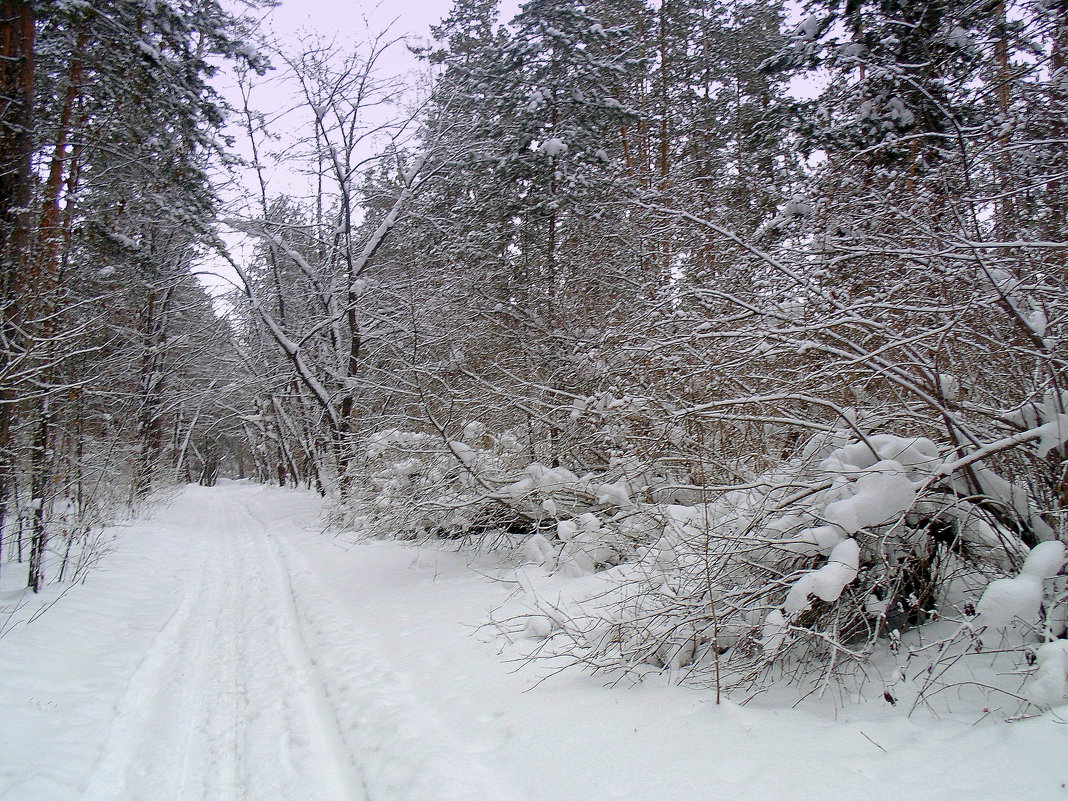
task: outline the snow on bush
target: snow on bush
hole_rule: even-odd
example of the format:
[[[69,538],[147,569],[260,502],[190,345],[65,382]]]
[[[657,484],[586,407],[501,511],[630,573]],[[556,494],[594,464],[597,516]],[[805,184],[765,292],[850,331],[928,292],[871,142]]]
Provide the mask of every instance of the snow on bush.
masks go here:
[[[1003,628],[1016,620],[1033,625],[1041,613],[1044,590],[1044,582],[1057,576],[1066,562],[1065,544],[1056,540],[1038,544],[1028,555],[1017,577],[997,579],[987,586],[976,607],[979,622],[984,625]]]
[[[599,517],[612,518],[618,511],[630,509],[632,488],[622,462],[606,472],[579,475],[566,468],[525,461],[518,439],[508,433],[492,434],[479,422],[470,422],[452,440],[437,434],[390,429],[368,435],[365,446],[366,462],[357,477],[356,519],[349,519],[349,525],[373,536],[417,538],[435,536],[455,537],[475,534],[508,532],[531,536],[538,532],[552,540],[551,553],[540,560],[552,563],[554,570],[566,566],[575,573],[587,572],[615,560],[616,546],[605,545],[628,526],[604,528]]]
[[[436,434],[390,429],[373,433],[366,440],[366,464],[359,478],[354,517],[348,520],[349,526],[372,536],[415,538],[435,536],[461,536],[473,531],[506,528],[516,522],[518,516],[480,484],[519,465],[517,440],[507,435],[492,437],[479,422],[466,424],[455,440],[444,440]]]
[[[826,602],[834,602],[840,597],[845,587],[855,579],[859,571],[860,548],[854,539],[846,539],[833,548],[826,563],[817,569],[806,573],[791,587],[783,604],[784,613],[794,618],[811,607],[812,602],[816,598]]]
[[[1058,639],[1044,643],[1037,651],[1036,658],[1038,669],[1025,686],[1025,694],[1029,701],[1040,707],[1051,707],[1063,703],[1068,693],[1068,640]]]
[[[517,439],[472,422],[450,439],[444,436],[392,430],[368,437],[364,529],[379,536],[485,536],[517,544],[524,567],[525,612],[517,616],[516,634],[541,641],[535,652],[610,671],[683,670],[691,677],[713,677],[722,688],[756,686],[773,676],[818,677],[821,683],[854,674],[876,654],[897,654],[909,666],[915,658],[946,662],[999,636],[1006,652],[1023,654],[1037,638],[1049,643],[1064,635],[1068,612],[1064,582],[1065,547],[1035,512],[1025,490],[983,463],[971,462],[966,479],[954,466],[955,452],[943,452],[931,439],[884,434],[857,439],[848,431],[825,432],[812,439],[794,459],[738,488],[707,496],[708,502],[677,503],[668,469],[619,456],[601,470],[580,475],[568,468],[524,461]],[[1064,653],[1042,646],[1028,688],[1019,697],[1051,705],[1063,683]],[[947,640],[944,648],[914,650],[907,632],[932,625]],[[1052,424],[1038,410],[1028,421],[1033,429]],[[1024,535],[1047,539],[1029,550]]]
[[[1032,636],[1059,637],[1065,632],[1064,543],[1048,540],[1029,550],[1020,532],[1035,515],[1018,488],[986,466],[977,466],[990,495],[963,490],[960,477],[945,468],[953,462],[930,439],[885,434],[852,441],[844,431],[815,438],[798,458],[736,490],[725,492],[709,503],[689,505],[645,502],[595,486],[598,525],[561,521],[557,539],[543,536],[528,544],[527,560],[559,576],[596,574],[597,582],[550,583],[551,593],[529,586],[527,606],[541,622],[524,633],[546,639],[537,651],[608,671],[685,668],[686,676],[714,679],[726,688],[756,685],[772,676],[816,677],[822,682],[854,673],[876,654],[902,653],[902,663],[915,664],[913,647],[904,632],[926,627],[946,638],[945,648],[914,651],[934,664],[983,647],[976,634],[1019,621]],[[1063,667],[1061,652],[1045,648],[1028,698],[1056,696]],[[1020,513],[1020,528],[1005,524],[1004,508]],[[581,541],[580,569],[574,569],[568,557]],[[974,619],[966,613],[979,597]],[[935,689],[923,682],[918,695]]]

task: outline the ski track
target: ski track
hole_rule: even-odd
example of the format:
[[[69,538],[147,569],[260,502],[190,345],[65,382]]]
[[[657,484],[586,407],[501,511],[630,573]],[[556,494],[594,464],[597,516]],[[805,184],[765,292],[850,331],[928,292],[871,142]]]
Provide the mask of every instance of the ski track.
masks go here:
[[[107,745],[87,785],[86,801],[168,801],[316,798],[325,801],[361,801],[367,798],[351,759],[346,755],[339,728],[303,642],[286,574],[245,506],[226,502],[226,496],[203,494],[201,514],[189,522],[185,547],[198,566],[175,613],[158,633],[119,702]]]
[[[79,737],[65,729],[62,718],[22,717],[28,729],[40,725],[34,740],[51,739],[78,758],[55,771],[47,753],[38,754],[38,766],[0,767],[0,801],[428,801],[511,801],[519,797],[462,745],[387,658],[370,625],[361,625],[357,611],[346,613],[334,592],[320,586],[318,575],[301,553],[302,547],[331,547],[309,532],[318,503],[301,505],[300,497],[245,484],[209,489],[188,487],[167,507],[124,536],[113,570],[102,570],[95,591],[101,605],[80,606],[87,616],[64,618],[62,608],[79,611],[79,588],[50,614],[44,628],[28,627],[15,647],[30,655],[47,645],[56,669],[40,680],[27,675],[27,692],[47,697],[52,686],[68,685],[79,692],[63,703],[97,722]]]
[[[332,709],[341,738],[339,752],[350,754],[360,775],[368,801],[519,801],[522,796],[471,756],[437,715],[414,693],[406,676],[391,666],[372,631],[340,613],[337,598],[319,588],[318,577],[301,556],[299,550],[286,544],[285,538],[274,533],[254,504],[245,503],[245,512],[263,527],[263,539],[288,597],[288,610],[297,623],[304,654],[317,654],[310,664],[324,679],[325,705]]]

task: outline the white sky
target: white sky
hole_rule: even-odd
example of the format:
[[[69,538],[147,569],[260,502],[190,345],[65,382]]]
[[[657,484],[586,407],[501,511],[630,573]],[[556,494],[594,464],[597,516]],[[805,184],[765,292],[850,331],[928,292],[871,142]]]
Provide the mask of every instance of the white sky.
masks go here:
[[[367,52],[363,43],[388,28],[392,39],[406,37],[415,44],[430,43],[430,28],[450,12],[452,0],[284,0],[277,7],[262,14],[262,34],[285,52],[299,52],[301,40],[317,39],[329,41],[342,50]],[[307,196],[312,188],[298,172],[296,164],[279,163],[274,155],[296,152],[292,143],[315,125],[311,110],[296,101],[296,87],[285,78],[286,71],[279,58],[271,58],[276,68],[255,82],[251,106],[269,119],[272,132],[280,138],[261,146],[261,160],[267,167],[269,196]],[[381,62],[382,76],[397,75],[414,89],[413,98],[429,87],[428,65],[417,60],[401,42],[388,50],[389,56]],[[228,207],[222,217],[255,216],[258,187],[254,171],[246,169],[238,172],[238,182],[222,191]],[[200,282],[214,295],[220,295],[236,287],[237,278],[222,258],[210,255],[197,271]],[[242,103],[233,73],[226,66],[214,82],[218,91],[238,110]],[[234,258],[244,262],[251,254],[251,242],[241,235],[224,232],[224,238]],[[239,154],[250,161],[252,152],[240,121],[235,119],[228,130]],[[517,12],[520,0],[501,0],[500,21],[507,22]],[[247,11],[239,6],[239,0],[222,0],[236,10]]]
[[[430,26],[436,24],[450,9],[453,0],[386,0],[382,2],[361,2],[357,0],[283,0],[282,4],[263,15],[262,34],[284,53],[299,53],[303,48],[302,43],[330,42],[340,51],[367,53],[370,49],[367,43],[375,36],[388,30],[388,39],[406,39],[414,44],[430,42]],[[252,98],[253,108],[267,115],[268,119],[298,104],[296,84],[287,81],[287,70],[279,55],[271,56],[275,69],[257,81]],[[397,75],[414,87],[429,87],[428,66],[418,61],[401,40],[388,49],[378,68],[380,77]],[[310,129],[313,123],[310,110],[305,107],[281,119],[273,119],[271,129],[284,138]],[[234,87],[232,78],[223,78],[217,84],[232,103],[240,108],[240,96]],[[284,175],[273,175],[272,180],[277,191],[300,192]],[[234,135],[241,139],[240,131],[234,130]]]
[[[294,40],[301,30],[331,35],[336,33],[339,37],[357,34],[369,24],[372,29],[379,30],[391,24],[397,32],[429,38],[429,26],[435,24],[449,12],[451,0],[386,0],[377,3],[354,0],[284,0],[281,5],[267,15],[268,25],[281,40]]]

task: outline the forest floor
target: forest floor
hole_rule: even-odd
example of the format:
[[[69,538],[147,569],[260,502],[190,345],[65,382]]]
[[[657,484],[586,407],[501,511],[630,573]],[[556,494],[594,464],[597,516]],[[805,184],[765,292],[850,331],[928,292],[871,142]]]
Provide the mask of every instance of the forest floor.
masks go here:
[[[836,711],[828,698],[792,707],[765,695],[747,705],[715,704],[713,693],[656,680],[636,686],[606,686],[602,677],[515,662],[527,645],[508,642],[485,624],[514,590],[494,557],[435,546],[343,541],[322,532],[320,500],[312,494],[236,482],[214,488],[188,487],[148,519],[115,530],[111,551],[85,582],[32,597],[11,589],[0,595],[7,632],[0,641],[0,800],[5,801],[308,801],[654,801],[814,801],[966,798],[973,801],[1015,798],[1068,800],[1068,721],[1056,712],[1014,724],[933,717],[873,703],[850,704]],[[61,594],[56,603],[30,623],[23,621]]]

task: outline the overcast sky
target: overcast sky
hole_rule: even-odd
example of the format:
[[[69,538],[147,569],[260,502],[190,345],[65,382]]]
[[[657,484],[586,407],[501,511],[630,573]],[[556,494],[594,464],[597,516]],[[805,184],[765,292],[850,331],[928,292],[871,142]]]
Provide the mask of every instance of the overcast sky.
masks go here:
[[[387,29],[395,37],[410,37],[415,40],[430,41],[430,27],[448,13],[453,0],[389,0],[385,2],[353,0],[282,0],[281,4],[263,15],[263,32],[284,51],[295,52],[303,39],[322,37],[335,40],[340,49],[361,50],[360,45],[374,35]],[[403,45],[390,49],[391,57],[383,66],[386,71],[402,74],[421,68]]]
[[[449,13],[453,0],[282,0],[281,4],[262,15],[262,33],[283,53],[295,54],[304,49],[302,43],[320,39],[332,40],[339,51],[368,52],[367,42],[387,29],[391,39],[408,39],[413,44],[430,43],[430,28]],[[252,101],[253,106],[270,117],[295,104],[296,86],[287,79],[281,57],[271,56],[276,69],[256,81]],[[419,62],[401,41],[387,50],[378,67],[379,76],[398,75],[410,86],[425,88],[429,86],[429,66],[424,62]],[[284,137],[287,131],[310,124],[299,111],[295,115],[273,121],[272,128]],[[239,108],[241,100],[231,75],[220,75],[215,84],[231,102]],[[504,0],[505,14],[511,17],[517,4],[516,0]],[[239,141],[245,137],[238,131],[232,131]]]
[[[379,3],[348,0],[286,0],[268,15],[268,23],[282,38],[301,29],[327,33],[342,34],[356,32],[364,27],[366,19],[374,28],[382,28],[396,20],[398,29],[422,36],[427,36],[429,26],[449,12],[450,0],[396,0]]]
[[[268,14],[267,22],[280,38],[285,39],[296,36],[301,30],[326,34],[356,34],[365,29],[365,19],[375,31],[392,24],[397,33],[407,33],[423,38],[429,38],[429,26],[435,24],[450,11],[452,0],[387,0],[380,2],[353,0],[283,0],[280,6]],[[512,7],[515,3],[505,2],[505,7]]]

